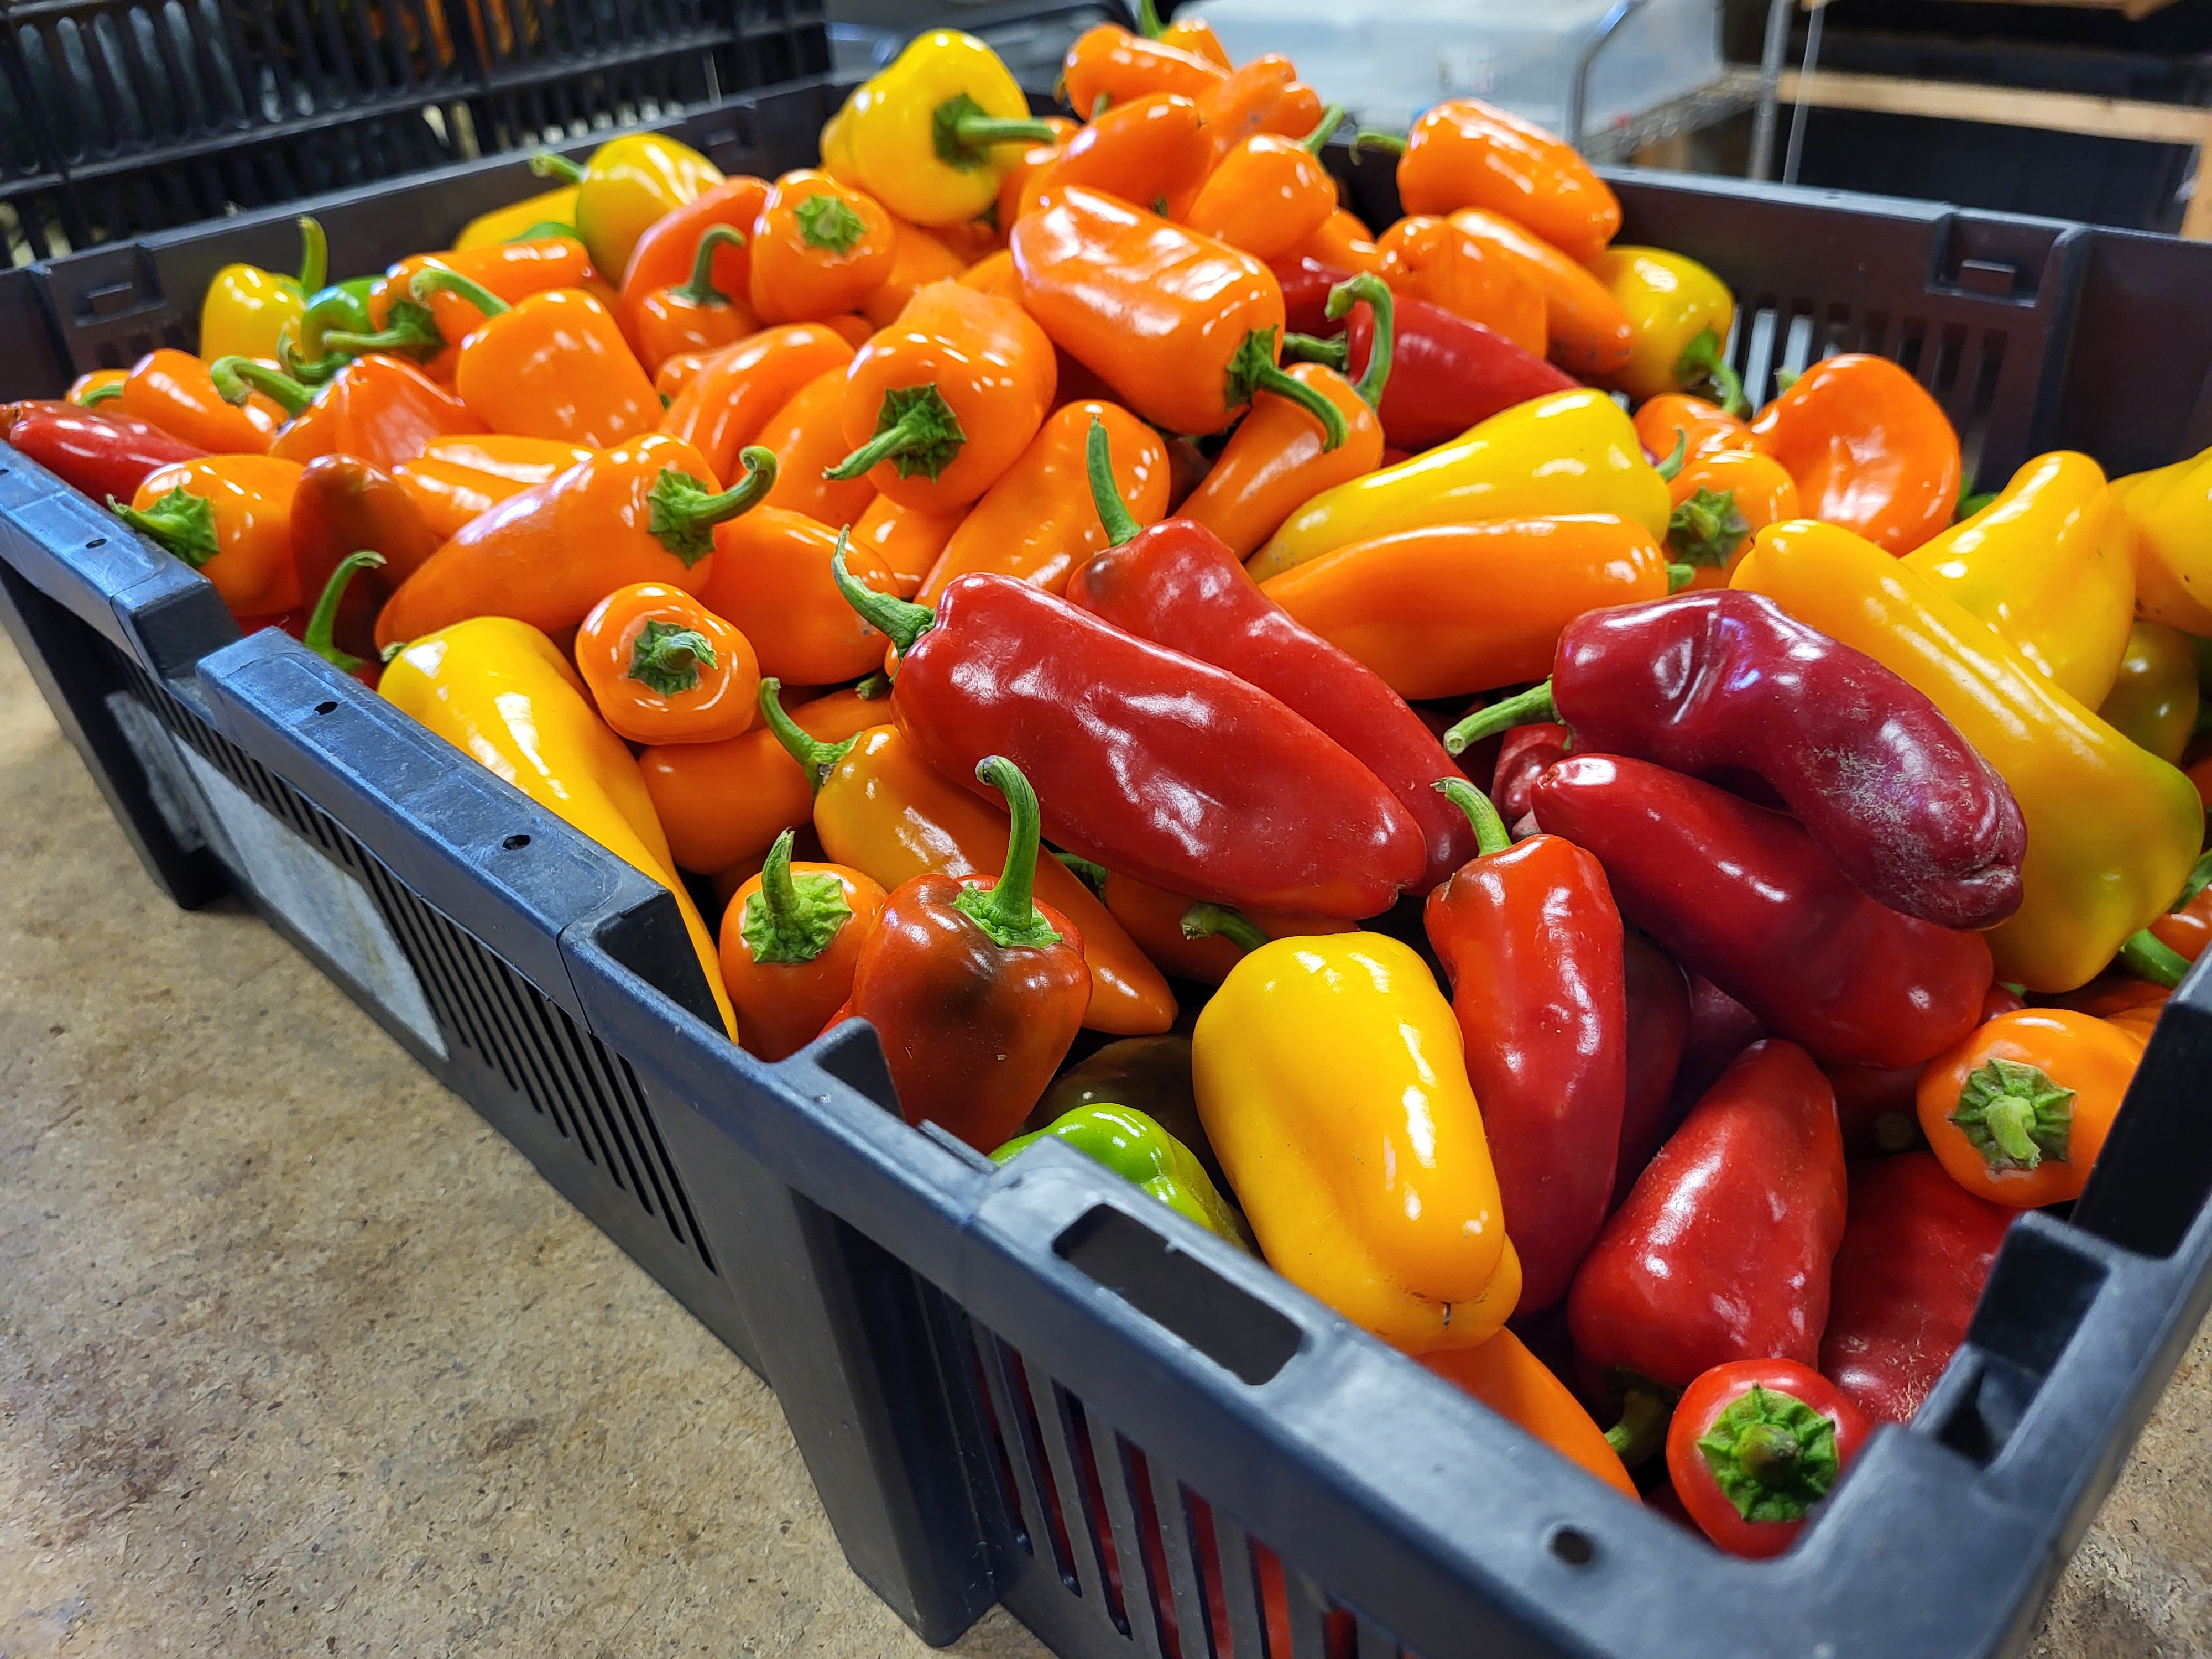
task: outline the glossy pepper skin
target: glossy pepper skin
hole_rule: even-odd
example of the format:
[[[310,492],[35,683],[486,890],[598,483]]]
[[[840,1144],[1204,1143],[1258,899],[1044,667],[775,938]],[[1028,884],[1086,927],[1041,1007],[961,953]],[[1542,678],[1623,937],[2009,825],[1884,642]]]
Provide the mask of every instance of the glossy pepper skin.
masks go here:
[[[901,598],[914,598],[954,534],[969,514],[962,510],[935,514],[914,511],[879,495],[872,501],[851,527],[853,546],[881,562],[894,576],[894,590]]]
[[[1010,227],[1020,215],[1021,205],[1030,185],[1055,164],[1074,137],[1085,131],[1081,124],[1055,115],[1042,118],[1054,136],[1017,149],[1014,161],[1000,177],[998,194],[989,212],[1000,227]]]
[[[1626,756],[1701,777],[1749,773],[1764,780],[1853,884],[1886,906],[1947,928],[1990,928],[2018,910],[2027,830],[2008,787],[1926,696],[1875,660],[1795,620],[1771,599],[1741,591],[1698,592],[1580,616],[1562,630],[1548,682],[1471,717],[1447,737],[1463,744],[1518,716],[1565,721],[1577,751]]]
[[[2007,782],[2021,810],[2027,832],[2021,908],[1989,938],[2000,978],[2042,992],[2071,990],[2094,976],[2134,931],[2155,917],[2181,887],[2203,842],[2203,804],[2185,775],[2130,744],[2064,693],[1989,628],[1874,545],[1839,528],[1800,521],[1762,531],[1732,585],[1769,595],[1799,621],[1873,658],[1923,692]]]
[[[1391,1346],[1414,1353],[1474,1346],[1496,1333],[1518,1298],[1521,1280],[1475,1096],[1466,1078],[1458,1028],[1425,962],[1407,945],[1382,935],[1364,933],[1270,942],[1244,957],[1200,1015],[1193,1036],[1194,1080],[1200,1117],[1267,1261],[1284,1276]]]
[[[301,607],[304,599],[291,550],[290,514],[302,470],[298,464],[258,454],[228,454],[170,464],[147,475],[127,505],[111,496],[109,505],[124,521],[207,577],[235,617],[268,617]]]
[[[2170,763],[2179,763],[2195,732],[2202,703],[2194,647],[2187,636],[2159,623],[2137,620],[2129,630],[2112,685],[2097,706],[2099,717],[2139,747]]]
[[[484,312],[458,292],[435,289],[420,300],[412,293],[415,279],[427,270],[445,270],[465,277],[511,306],[540,292],[580,288],[597,276],[582,243],[573,237],[548,237],[472,250],[413,256],[392,265],[370,293],[368,309],[374,331],[359,337],[340,330],[324,333],[322,343],[332,355],[345,356],[375,350],[394,351],[422,362],[434,379],[451,380],[459,343],[483,321]]]
[[[1127,1105],[1143,1112],[1181,1141],[1200,1162],[1218,1189],[1225,1191],[1228,1184],[1198,1117],[1191,1076],[1191,1040],[1184,1034],[1115,1039],[1060,1073],[1024,1126],[1030,1130],[1042,1129],[1073,1110],[1100,1104]]]
[[[817,170],[798,170],[780,177],[750,230],[748,303],[763,321],[774,324],[815,320],[852,309],[890,277],[894,262],[896,231],[890,216],[878,201]]]
[[[578,185],[574,222],[597,270],[611,275],[623,272],[637,244],[653,224],[724,181],[722,173],[707,158],[679,142],[659,134],[638,133],[611,139],[598,147],[583,167],[547,153],[532,159],[532,170]]]
[[[957,281],[968,270],[968,262],[931,231],[907,222],[895,221],[896,235],[893,269],[884,283],[863,300],[859,309],[872,328],[878,330],[894,324],[919,290],[934,283]]]
[[[1637,1488],[1611,1443],[1574,1395],[1510,1330],[1501,1330],[1480,1346],[1417,1356],[1421,1366],[1455,1385],[1632,1500],[1641,1501]]]
[[[1762,410],[1750,425],[1755,445],[1787,467],[1796,481],[1806,516],[1847,528],[1895,555],[1908,554],[1949,526],[1960,495],[1962,465],[1958,439],[1942,410],[1908,373],[1888,360],[1866,354],[1845,354],[1815,363]]]
[[[1587,268],[1501,213],[1481,208],[1468,208],[1449,215],[1449,222],[1459,233],[1475,237],[1501,252],[1534,283],[1543,297],[1547,352],[1553,361],[1577,375],[1599,380],[1619,373],[1632,359],[1636,339],[1635,329],[1622,302]]]
[[[2112,517],[2118,541],[2130,556],[2136,570],[2137,609],[2143,617],[2199,636],[2212,635],[2212,449],[2160,469],[2114,480],[2112,485]]]
[[[646,295],[625,322],[618,311],[617,319],[642,368],[654,377],[669,359],[684,352],[716,350],[757,332],[762,321],[745,303],[714,284],[711,269],[720,247],[743,240],[744,233],[732,226],[715,225],[701,234],[690,280],[667,284]]]
[[[763,426],[757,441],[777,457],[777,479],[766,504],[804,514],[829,526],[842,526],[854,523],[879,496],[866,477],[842,480],[830,476],[848,452],[842,420],[848,389],[844,371],[830,368],[801,388]]]
[[[1724,588],[1759,530],[1802,515],[1796,482],[1778,461],[1753,449],[1717,449],[1687,459],[1668,481],[1673,507],[1666,538],[1671,556],[1692,568],[1692,587]]]
[[[733,1016],[722,986],[715,946],[677,872],[633,758],[593,711],[575,672],[552,642],[528,623],[500,616],[478,616],[414,640],[386,666],[379,690],[390,702],[564,821],[665,887],[674,899],[727,1031],[736,1036]]]
[[[706,273],[708,283],[723,295],[741,298],[748,292],[750,232],[772,187],[768,180],[748,175],[728,178],[655,221],[639,238],[620,276],[620,290],[614,310],[619,323],[642,359],[647,354],[636,331],[641,309],[653,294],[696,277],[702,240],[708,230],[721,228],[741,233],[738,240],[718,240],[713,248]]]
[[[1408,215],[1379,238],[1380,273],[1394,291],[1406,297],[1424,300],[1462,319],[1486,327],[1538,359],[1544,356],[1548,344],[1544,293],[1524,268],[1492,241],[1460,228],[1454,222],[1439,216]]]
[[[302,266],[297,278],[276,275],[246,264],[224,265],[210,282],[201,304],[198,345],[200,355],[209,362],[233,355],[266,359],[276,356],[277,339],[287,325],[296,324],[305,308],[307,296],[324,288],[327,271],[327,243],[319,222],[303,216],[296,222],[302,235]]]
[[[902,1113],[912,1124],[931,1121],[981,1152],[1001,1146],[1017,1130],[1051,1079],[1082,1022],[1091,989],[1080,935],[1065,916],[1036,903],[1032,886],[1039,851],[1037,801],[1018,768],[1003,757],[990,757],[976,774],[1006,796],[1012,825],[1006,869],[997,879],[924,873],[891,890],[855,963],[849,1009],[875,1026]]]
[[[1139,31],[1145,38],[1200,57],[1227,70],[1235,67],[1218,36],[1204,17],[1180,15],[1163,26],[1154,0],[1139,0],[1137,12]]]
[[[2039,1207],[2078,1198],[2126,1093],[2143,1048],[2139,1041],[2093,1016],[2062,1008],[2034,1008],[2004,1014],[1978,1027],[1958,1046],[1930,1060],[1917,1086],[1919,1122],[1943,1169],[1967,1192],[2014,1209]]]
[[[1808,1510],[1826,1495],[1863,1446],[1873,1426],[1852,1401],[1807,1364],[1778,1358],[1736,1361],[1716,1366],[1691,1382],[1676,1407],[1667,1437],[1666,1462],[1674,1490],[1692,1519],[1718,1548],[1738,1557],[1761,1560],[1784,1553],[1804,1528]]]
[[[1638,400],[1711,388],[1726,412],[1742,413],[1746,405],[1739,379],[1723,355],[1735,315],[1734,296],[1715,274],[1693,260],[1664,249],[1626,246],[1607,249],[1585,263],[1630,321],[1632,341],[1627,362],[1610,375],[1611,382]]]
[[[1468,1077],[1483,1106],[1486,1137],[1524,1278],[1517,1312],[1535,1313],[1561,1299],[1609,1211],[1626,1085],[1627,1016],[1621,921],[1599,860],[1566,841],[1543,833],[1513,844],[1490,800],[1464,779],[1449,775],[1435,787],[1472,821],[1479,852],[1428,897],[1424,917],[1428,940],[1443,964],[1465,1044]]]
[[[925,227],[962,224],[985,212],[995,201],[1002,173],[1017,163],[1022,146],[1051,138],[1052,129],[1030,117],[1026,96],[1006,68],[984,42],[957,31],[939,29],[920,34],[853,99],[844,135],[852,161],[867,191],[897,216]]]
[[[993,574],[963,577],[948,587],[934,612],[860,590],[840,576],[848,598],[901,651],[892,700],[895,720],[918,750],[950,778],[972,771],[971,750],[1005,751],[1048,785],[1047,827],[1055,844],[1159,886],[1236,906],[1355,917],[1376,914],[1420,877],[1426,846],[1417,826],[1378,781],[1347,751],[1273,696],[1212,665],[1131,636],[1031,586]]]
[[[1280,258],[1318,231],[1338,208],[1337,187],[1316,154],[1335,123],[1325,122],[1310,140],[1295,140],[1265,132],[1253,134],[1228,152],[1199,187],[1188,209],[1177,216],[1191,228],[1218,239],[1267,262]]]
[[[130,499],[149,475],[171,464],[200,458],[205,452],[157,427],[125,415],[57,400],[33,400],[0,406],[0,440],[94,500]]]
[[[423,519],[413,500],[395,479],[357,457],[333,453],[310,461],[301,471],[293,494],[289,535],[292,558],[303,596],[322,594],[347,556],[365,550],[378,555],[382,563],[363,568],[343,592],[330,619],[333,641],[344,653],[364,658],[375,657],[374,616],[393,592],[429,558],[444,539]]]
[[[760,667],[748,639],[692,595],[667,583],[643,582],[618,587],[592,608],[580,623],[573,651],[577,667],[602,717],[618,736],[635,744],[707,743],[734,738],[750,726],[756,714]]]
[[[713,360],[678,394],[659,419],[659,430],[694,445],[720,477],[734,467],[739,450],[757,442],[769,421],[799,393],[824,374],[844,368],[853,362],[854,348],[833,331],[815,323],[767,329]]]
[[[595,453],[587,447],[551,440],[484,434],[433,439],[416,459],[398,464],[391,471],[442,542],[500,501],[533,485],[544,483]]]
[[[1229,74],[1224,66],[1163,41],[1151,41],[1111,23],[1097,26],[1078,39],[1062,62],[1066,99],[1079,118],[1090,122],[1103,113],[1097,106],[1103,93],[1110,108],[1152,94],[1170,93],[1196,100],[1216,89]]]
[[[458,396],[434,382],[403,357],[373,353],[349,362],[298,410],[270,445],[269,453],[304,465],[324,455],[349,454],[386,471],[418,457],[437,438],[481,433],[485,428]],[[234,383],[242,396],[246,381],[266,392],[280,379],[246,363]],[[218,363],[214,377],[219,389],[225,389],[224,365]]]
[[[1811,1366],[1827,1318],[1831,1265],[1845,1227],[1846,1173],[1831,1089],[1808,1055],[1794,1043],[1771,1039],[1747,1048],[1709,1089],[1651,1162],[1581,1264],[1568,1300],[1568,1320],[1577,1351],[1602,1370],[1627,1372],[1666,1389],[1685,1389],[1712,1366],[1742,1359],[1787,1358]]]
[[[1871,1419],[1909,1424],[1966,1334],[1976,1304],[2015,1212],[1970,1193],[1952,1180],[1930,1152],[1910,1152],[1854,1163],[1849,1176],[1847,1225],[1832,1265],[1831,1307],[1820,1351],[1820,1370]]]
[[[1249,1253],[1252,1247],[1237,1211],[1219,1192],[1195,1155],[1164,1127],[1140,1110],[1123,1104],[1109,1103],[1078,1108],[1061,1115],[1043,1128],[1016,1137],[990,1153],[994,1163],[1007,1164],[1032,1145],[1045,1139],[1055,1140],[1083,1153],[1205,1230]]]
[[[831,574],[831,560],[842,544],[840,532],[805,515],[765,505],[715,528],[714,568],[699,592],[701,601],[756,641],[763,673],[793,684],[825,684],[855,679],[881,665],[887,641],[844,601]],[[878,592],[891,592],[896,586],[889,572],[870,555],[848,548],[845,562],[854,580]]]
[[[1060,859],[1097,890],[1108,911],[1161,971],[1203,984],[1219,985],[1245,954],[1267,939],[1354,930],[1356,924],[1339,919],[1264,911],[1244,913],[1173,893],[1063,854]]]
[[[770,1061],[784,1059],[813,1040],[848,999],[860,951],[874,928],[888,895],[866,873],[834,864],[792,861],[793,831],[786,829],[771,845],[763,869],[738,887],[726,909],[719,945],[721,970],[748,1051]]]
[[[283,407],[259,392],[250,395],[243,405],[233,406],[215,386],[208,362],[179,350],[161,347],[138,361],[125,377],[123,391],[108,410],[145,422],[210,454],[264,454],[286,416]]]
[[[573,226],[577,190],[574,185],[564,185],[551,191],[539,192],[507,207],[491,210],[470,221],[453,240],[453,246],[459,251],[507,242],[543,223],[559,222]]]
[[[658,394],[603,303],[582,289],[555,289],[534,295],[511,307],[479,288],[471,297],[483,313],[483,322],[461,340],[455,362],[453,386],[471,414],[494,430],[579,442],[599,449],[653,430],[660,416]],[[414,279],[422,294],[448,289],[467,279],[430,270]]]
[[[1689,988],[1684,971],[1665,952],[1639,934],[1626,933],[1622,943],[1626,1011],[1626,1079],[1613,1188],[1607,1212],[1619,1207],[1674,1125],[1673,1097],[1686,1044],[1690,1018]]]
[[[1618,199],[1569,144],[1544,130],[1480,100],[1461,97],[1434,105],[1413,124],[1396,167],[1399,194],[1406,213],[1448,214],[1474,206],[1500,213],[1578,261],[1588,263],[1598,255],[1620,228]]]
[[[1425,863],[1412,890],[1426,892],[1473,856],[1475,837],[1462,812],[1437,794],[1431,785],[1455,769],[1427,726],[1376,673],[1299,623],[1252,582],[1219,538],[1190,518],[1178,517],[1142,530],[1112,511],[1103,477],[1093,484],[1111,546],[1080,568],[1067,586],[1068,601],[1127,634],[1212,665],[1276,697],[1338,744],[1384,786],[1417,826],[1425,846]]]
[[[1216,149],[1195,100],[1171,93],[1158,93],[1111,106],[1067,140],[1055,160],[1035,175],[1021,194],[1016,214],[1003,220],[1009,229],[1020,216],[1038,210],[1068,186],[1079,185],[1139,205],[1186,203],[1212,168]]]

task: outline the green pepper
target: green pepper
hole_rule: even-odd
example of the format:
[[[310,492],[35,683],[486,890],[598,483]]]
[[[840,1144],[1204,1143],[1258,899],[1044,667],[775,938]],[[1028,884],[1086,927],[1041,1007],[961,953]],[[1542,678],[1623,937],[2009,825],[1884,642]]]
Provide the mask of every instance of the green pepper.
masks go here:
[[[322,287],[309,297],[294,335],[280,344],[279,356],[288,373],[311,384],[326,380],[349,358],[344,354],[330,352],[325,337],[331,333],[366,334],[374,329],[368,301],[378,278],[364,276]]]
[[[1040,1130],[1075,1109],[1102,1103],[1127,1106],[1147,1115],[1196,1156],[1217,1187],[1226,1192],[1230,1187],[1198,1115],[1192,1078],[1192,1045],[1188,1035],[1173,1034],[1123,1038],[1107,1043],[1055,1079],[1024,1124],[1024,1131]]]
[[[991,1153],[994,1162],[1006,1164],[1036,1141],[1049,1137],[1072,1146],[1211,1232],[1250,1253],[1254,1248],[1242,1217],[1223,1197],[1193,1152],[1146,1114],[1119,1103],[1098,1103],[1068,1112],[1043,1129],[1011,1140]]]

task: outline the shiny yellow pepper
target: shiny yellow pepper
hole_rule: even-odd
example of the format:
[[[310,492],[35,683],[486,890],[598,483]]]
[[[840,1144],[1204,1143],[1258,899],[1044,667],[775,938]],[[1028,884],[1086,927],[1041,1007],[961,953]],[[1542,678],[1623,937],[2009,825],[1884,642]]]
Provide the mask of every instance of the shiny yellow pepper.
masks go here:
[[[1023,145],[1052,142],[1054,129],[1030,115],[1026,95],[994,53],[981,41],[958,31],[938,29],[916,37],[889,67],[854,94],[836,137],[866,189],[893,214],[927,228],[965,223],[994,204],[1003,173],[1018,162]]]
[[[866,87],[855,88],[824,125],[819,136],[818,144],[822,169],[839,182],[854,189],[866,189],[854,158],[851,140],[851,112],[855,100]]]
[[[2162,468],[2117,479],[2112,486],[2116,516],[2123,522],[2135,561],[2137,612],[2145,618],[2196,635],[2212,635],[2212,448],[2192,458]]]
[[[548,151],[532,157],[531,169],[541,176],[559,178],[577,186],[573,222],[597,271],[610,283],[619,284],[636,242],[657,220],[724,181],[724,175],[706,157],[681,143],[658,134],[638,132],[601,143],[584,166]]]
[[[565,185],[530,197],[507,208],[498,209],[471,220],[456,237],[452,246],[456,251],[505,243],[544,223],[574,224],[574,216],[579,191],[576,185]]]
[[[2188,636],[2163,624],[2137,620],[2130,633],[2117,678],[2097,710],[2100,718],[2141,747],[2170,763],[2179,763],[2193,734],[2201,703],[2196,643]]]
[[[1625,310],[1632,325],[1633,343],[1629,362],[1612,377],[1613,383],[1638,402],[1668,392],[1711,391],[1727,412],[1741,415],[1749,412],[1739,377],[1723,356],[1735,313],[1733,296],[1717,275],[1692,259],[1663,249],[1616,245],[1601,252],[1588,267]]]
[[[2102,469],[2086,454],[2058,451],[2034,459],[2020,468],[1996,497],[1978,513],[1906,555],[1901,562],[1995,630],[2078,702],[2095,709],[2111,690],[2127,643],[2134,606],[2133,562],[2107,538],[2108,493]]]
[[[1246,566],[1256,581],[1357,542],[1422,526],[1513,518],[1609,513],[1642,525],[1663,542],[1672,510],[1668,483],[1648,461],[1629,416],[1604,392],[1587,388],[1547,395],[1501,411],[1449,443],[1322,492],[1299,507]]]
[[[198,354],[208,362],[229,355],[270,361],[276,359],[278,338],[288,325],[296,325],[306,307],[306,297],[324,287],[327,275],[327,249],[325,234],[317,220],[303,216],[297,222],[303,244],[301,271],[296,279],[240,263],[222,267],[210,283],[201,307]]]
[[[601,720],[574,670],[546,635],[526,623],[504,617],[482,616],[414,639],[385,668],[379,690],[395,706],[590,838],[664,886],[674,897],[728,1034],[736,1039],[735,1017],[723,988],[717,949],[675,868],[666,839],[634,757]]]
[[[1875,659],[1928,696],[2009,786],[2025,819],[2027,839],[2021,909],[1988,934],[1999,978],[2046,994],[2075,989],[2103,969],[2130,936],[2164,911],[2187,878],[2203,845],[2205,812],[2194,787],[2182,773],[2130,742],[2060,687],[1994,630],[1892,556],[1841,527],[1799,520],[1760,530],[1730,585],[1769,595],[1797,620]]]
[[[1460,1028],[1430,969],[1410,947],[1383,934],[1357,933],[1276,939],[1243,957],[1200,1014],[1193,1036],[1193,1081],[1200,1121],[1267,1259],[1279,1273],[1356,1324],[1408,1353],[1474,1346],[1500,1328],[1520,1296],[1521,1268],[1507,1233],[1478,1104],[1467,1078]]]

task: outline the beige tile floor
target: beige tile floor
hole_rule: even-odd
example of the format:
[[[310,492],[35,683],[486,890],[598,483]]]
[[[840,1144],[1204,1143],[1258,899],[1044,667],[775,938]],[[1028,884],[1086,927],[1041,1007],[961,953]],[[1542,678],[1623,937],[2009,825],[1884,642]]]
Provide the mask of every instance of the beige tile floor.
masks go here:
[[[719,1345],[257,919],[234,905],[185,915],[151,889],[10,649],[0,641],[0,1659],[84,1655],[456,1656],[721,1656],[918,1654],[921,1645],[846,1571],[772,1396]],[[2039,1659],[2133,1659],[2212,1652],[2212,1350],[2201,1337],[2058,1592],[2033,1650]],[[957,1644],[979,1659],[1039,1651],[1002,1612]]]

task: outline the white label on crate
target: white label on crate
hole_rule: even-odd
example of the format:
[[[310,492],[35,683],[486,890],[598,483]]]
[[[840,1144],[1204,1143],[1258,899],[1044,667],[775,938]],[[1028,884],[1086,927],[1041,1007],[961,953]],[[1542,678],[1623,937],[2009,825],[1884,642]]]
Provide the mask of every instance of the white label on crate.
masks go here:
[[[156,717],[130,693],[119,690],[108,693],[104,700],[125,740],[140,763],[155,808],[182,849],[189,853],[208,846],[206,836],[189,799],[189,787],[179,774],[177,743]]]
[[[251,799],[187,745],[176,747],[188,764],[228,848],[216,848],[236,876],[440,1059],[448,1052],[418,981],[398,942],[361,885],[307,841]]]

